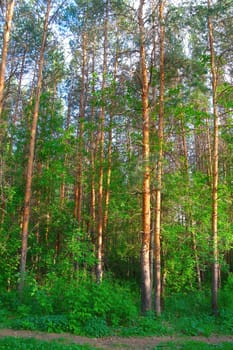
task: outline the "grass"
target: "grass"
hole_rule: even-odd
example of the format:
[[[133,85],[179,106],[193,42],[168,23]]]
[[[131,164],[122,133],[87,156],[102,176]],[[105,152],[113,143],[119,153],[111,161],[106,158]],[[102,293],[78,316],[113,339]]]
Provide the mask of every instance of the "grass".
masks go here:
[[[7,337],[0,339],[0,349],[3,350],[13,350],[11,349],[18,350],[94,350],[96,349],[87,345],[67,344],[61,344],[57,341],[42,341],[31,338],[30,339],[20,338]],[[178,342],[173,342],[161,343],[154,348],[154,350],[215,350],[233,350],[233,343],[208,344],[201,342],[188,341],[184,342],[176,341]]]
[[[20,338],[6,337],[0,339],[0,349],[3,350],[13,350],[11,349],[18,350],[94,350],[96,349],[87,345],[83,345],[69,344],[70,345],[61,344],[56,341],[42,341],[31,338],[30,339]]]
[[[173,343],[175,342],[162,343],[158,345],[153,349],[155,350],[203,350],[233,350],[233,343],[228,343],[212,344],[208,344],[201,342],[187,341],[189,342],[179,342]]]

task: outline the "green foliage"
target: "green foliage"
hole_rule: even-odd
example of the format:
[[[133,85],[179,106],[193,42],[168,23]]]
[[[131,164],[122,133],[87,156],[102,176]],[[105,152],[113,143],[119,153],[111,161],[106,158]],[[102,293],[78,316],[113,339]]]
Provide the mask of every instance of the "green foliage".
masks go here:
[[[177,321],[175,324],[175,331],[185,335],[195,336],[200,335],[208,337],[209,336],[214,332],[216,328],[215,321],[213,316],[205,315],[201,314],[203,315],[197,316],[188,316],[177,319]]]
[[[208,336],[216,331],[217,327],[214,317],[211,315],[210,302],[209,303],[210,298],[209,294],[203,291],[196,291],[191,293],[183,294],[174,294],[166,298],[165,305],[165,311],[164,318],[172,325],[174,333],[189,335],[199,335]]]
[[[226,350],[232,350],[232,344],[230,343],[225,343],[213,344],[209,344],[199,341],[201,342],[191,341],[172,341],[174,342],[162,343],[161,343],[154,348],[154,350],[160,349],[165,350],[191,350],[209,350],[213,349]]]
[[[16,291],[20,258],[22,213],[24,202],[26,167],[29,148],[31,123],[34,109],[38,62],[45,10],[43,2],[17,2],[8,56],[2,114],[5,134],[0,153],[0,255],[1,277],[0,323],[4,321],[9,311],[12,317],[12,327],[80,333],[98,337],[109,334],[116,328],[123,334],[164,334],[175,332],[186,334],[209,334],[215,330],[232,333],[233,304],[231,296],[233,291],[231,277],[220,292],[220,314],[217,324],[210,314],[209,295],[197,292],[196,257],[204,281],[209,284],[212,259],[211,222],[211,144],[213,140],[213,124],[211,98],[211,60],[208,42],[207,14],[212,14],[218,79],[217,101],[220,114],[219,137],[218,248],[223,275],[222,283],[232,267],[233,226],[232,205],[232,165],[233,143],[232,124],[233,90],[231,82],[232,51],[228,39],[232,37],[231,1],[217,1],[209,12],[206,5],[189,1],[179,5],[167,4],[165,24],[166,35],[163,166],[162,189],[162,272],[166,283],[164,317],[138,317],[138,285],[133,287],[106,279],[100,286],[93,282],[97,236],[99,198],[98,193],[100,158],[100,132],[101,126],[100,109],[104,109],[103,213],[107,190],[108,150],[111,143],[111,182],[109,186],[110,198],[107,227],[104,231],[104,266],[114,277],[135,282],[140,280],[140,252],[141,238],[143,162],[142,127],[142,93],[137,12],[129,2],[123,0],[110,2],[99,0],[78,0],[53,10],[46,48],[40,102],[31,193],[26,285],[20,301]],[[154,214],[158,149],[159,84],[160,78],[159,43],[153,43],[159,23],[158,11],[152,12],[152,6],[145,6],[145,52],[148,72],[150,76],[149,93],[150,128],[151,204],[152,222]],[[77,165],[82,160],[81,223],[74,219],[74,191],[79,179]],[[91,199],[94,179],[96,220],[92,216]],[[106,43],[106,68],[102,55]],[[82,124],[82,139],[77,138]],[[85,115],[80,115],[82,103]]]
[[[232,103],[233,97],[233,87],[228,82],[224,82],[224,83],[218,86],[218,101],[220,105],[228,109],[232,108],[233,106],[233,101]]]
[[[220,331],[225,333],[228,334],[232,334],[233,330],[233,303],[232,299],[233,287],[233,276],[232,272],[229,276],[227,281],[222,289],[220,290],[219,295],[220,314],[219,317],[219,327]]]
[[[165,314],[169,317],[171,316],[177,318],[182,317],[185,315],[190,316],[189,310],[192,310],[192,316],[197,317],[195,316],[200,316],[203,314],[208,314],[210,311],[210,305],[209,301],[210,297],[209,292],[204,291],[196,291],[184,293],[179,293],[168,296],[165,301]]]
[[[1,295],[1,317],[0,322],[3,327],[11,327],[15,329],[37,330],[47,332],[53,332],[57,333],[66,332],[94,337],[102,337],[114,334],[125,336],[161,336],[165,335],[208,336],[212,334],[232,334],[233,329],[232,284],[232,277],[220,293],[220,314],[217,319],[212,315],[210,305],[210,295],[204,291],[174,294],[166,298],[162,317],[156,317],[151,313],[144,317],[140,316],[139,310],[135,305],[139,304],[139,293],[133,292],[133,286],[123,286],[110,279],[99,285],[89,280],[84,276],[71,282],[63,279],[54,277],[53,282],[50,275],[47,284],[36,288],[35,282],[30,284],[21,302],[17,294]]]
[[[40,341],[32,338],[28,339],[20,338],[7,337],[5,338],[0,339],[0,349],[5,350],[11,349],[18,350],[94,350],[94,347],[91,347],[87,345],[65,344],[61,344],[57,341],[46,341]]]
[[[93,319],[97,319],[99,324],[103,323],[109,326],[115,327],[129,323],[131,319],[137,316],[137,309],[131,294],[133,292],[127,287],[123,287],[113,282],[106,281],[99,285],[91,282],[88,283],[84,286],[79,286],[76,294],[76,298],[70,306],[71,310],[71,317],[84,327],[84,329],[91,329],[91,325],[93,325]],[[97,325],[97,332],[96,337],[100,333],[99,326]],[[104,332],[108,332],[106,326]],[[91,332],[93,333],[93,328]]]
[[[42,286],[35,285],[35,281],[30,284],[28,283],[21,302],[17,301],[12,309],[13,315],[17,313],[17,319],[15,316],[9,320],[9,325],[14,328],[19,329],[25,329],[38,330],[50,332],[69,332],[79,334],[83,334],[98,337],[110,334],[112,329],[125,325],[129,325],[131,321],[137,317],[138,311],[135,305],[135,297],[129,286],[123,286],[110,280],[106,281],[99,285],[83,277],[70,282],[61,278],[49,277],[46,285]]]
[[[95,316],[87,320],[83,327],[83,332],[89,336],[94,337],[100,337],[109,336],[111,333],[111,329],[107,324],[106,320]]]
[[[153,316],[148,315],[148,316],[141,317],[137,317],[137,318],[131,321],[131,326],[129,327],[122,327],[120,330],[120,334],[123,336],[150,336],[154,335],[159,336],[167,335],[172,333],[172,330],[163,318],[157,318]]]
[[[31,316],[19,319],[16,319],[11,322],[11,327],[15,329],[36,330],[38,330],[46,332],[54,332],[59,333],[64,332],[68,332],[70,331],[69,322],[69,318],[65,315],[50,315],[46,316]]]

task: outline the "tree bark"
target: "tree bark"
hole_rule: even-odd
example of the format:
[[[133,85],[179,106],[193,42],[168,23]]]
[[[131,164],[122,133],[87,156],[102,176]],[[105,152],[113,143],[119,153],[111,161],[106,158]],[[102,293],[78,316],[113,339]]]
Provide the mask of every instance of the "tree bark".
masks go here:
[[[107,60],[108,31],[108,25],[109,5],[109,1],[107,0],[106,5],[106,10],[104,28],[104,44],[103,61],[102,84],[103,98],[102,105],[100,113],[100,130],[99,153],[99,161],[100,165],[99,172],[98,198],[98,227],[97,250],[97,256],[96,279],[99,284],[102,282],[103,274],[103,181],[104,171],[103,167],[104,157],[104,145],[105,133],[104,129],[105,125],[105,100],[104,96],[106,84]]]
[[[85,93],[86,77],[87,55],[87,38],[85,30],[82,35],[82,67],[81,90],[80,98],[79,113],[79,121],[78,144],[78,152],[77,171],[75,191],[75,200],[74,215],[78,222],[79,226],[81,225],[82,200],[82,184],[83,162],[83,134],[84,128],[85,106]]]
[[[94,131],[92,127],[91,134],[91,142],[90,146],[91,148],[90,152],[91,176],[91,184],[90,205],[90,214],[89,227],[88,231],[91,236],[93,244],[95,243],[95,239],[94,234],[96,231],[96,199],[95,178],[95,168],[96,146],[96,139]],[[92,67],[92,76],[94,76],[95,71],[95,67],[96,43],[96,39],[94,36],[93,45]],[[92,125],[95,125],[95,109],[93,105],[91,107],[91,119]],[[95,94],[95,83],[93,82],[91,92],[93,97]]]
[[[106,239],[106,233],[108,221],[109,208],[110,198],[110,186],[111,182],[112,166],[112,139],[113,129],[112,131],[113,125],[113,116],[115,108],[116,102],[117,101],[113,100],[112,103],[111,109],[109,114],[109,122],[108,143],[108,148],[107,155],[108,163],[107,172],[106,189],[105,202],[105,206],[103,222],[103,228],[105,235],[105,241]],[[114,66],[114,77],[113,75],[114,82],[116,81],[118,68],[118,49],[119,51],[118,42],[118,30],[117,33],[117,41],[116,54]]]
[[[0,73],[0,203],[1,209],[0,207],[1,214],[0,212],[1,217],[0,222],[3,223],[5,214],[5,205],[4,186],[4,156],[3,158],[4,151],[3,140],[4,142],[5,126],[4,119],[2,115],[3,107],[4,94],[5,80],[7,57],[9,42],[12,22],[15,2],[14,0],[11,0],[7,6],[6,11],[5,23],[3,36],[3,40],[1,56]]]
[[[146,64],[145,41],[145,32],[143,14],[144,0],[141,0],[138,9],[138,19],[140,35],[140,65],[141,71],[142,93],[141,97],[142,105],[142,119],[143,125],[142,129],[143,139],[143,165],[144,173],[143,178],[142,211],[142,233],[141,256],[141,310],[143,314],[151,310],[152,303],[151,296],[150,262],[150,244],[151,222],[150,193],[150,129],[149,106],[148,100],[149,98],[149,87]]]
[[[219,119],[217,107],[217,68],[215,63],[215,59],[214,40],[212,19],[209,14],[208,19],[209,43],[211,64],[212,84],[212,102],[213,106],[214,128],[213,143],[212,172],[212,245],[213,253],[212,276],[212,309],[215,316],[219,315],[218,314],[218,296],[219,274],[218,242],[218,163],[219,153],[218,149],[219,141],[219,133],[218,129]],[[208,0],[208,9],[210,12],[211,6],[211,2]]]
[[[6,10],[5,27],[4,26],[3,42],[2,51],[0,69],[0,123],[1,121],[0,129],[1,134],[3,129],[2,112],[3,102],[4,92],[5,78],[6,66],[8,49],[10,36],[12,22],[14,9],[15,1],[11,0],[7,6]],[[2,140],[2,136],[0,140],[1,142]]]
[[[160,82],[159,105],[159,117],[158,134],[159,150],[157,168],[157,175],[156,179],[157,185],[156,194],[155,217],[155,231],[154,233],[155,237],[154,242],[155,240],[155,311],[158,316],[161,314],[161,243],[160,239],[161,233],[161,195],[162,183],[163,153],[164,113],[164,83],[165,79],[164,64],[164,52],[165,30],[163,20],[164,22],[164,1],[160,0],[159,7],[160,34]]]
[[[26,264],[27,255],[28,239],[28,234],[30,214],[30,207],[31,193],[32,183],[33,167],[35,148],[36,135],[38,119],[42,82],[43,75],[44,57],[48,27],[50,10],[51,4],[51,0],[48,0],[47,4],[47,8],[44,22],[42,38],[42,42],[40,52],[38,72],[38,79],[35,98],[35,103],[32,121],[30,140],[28,160],[26,178],[26,186],[25,193],[23,214],[22,221],[22,228],[21,249],[20,270],[19,291],[22,292],[24,287],[25,282]]]

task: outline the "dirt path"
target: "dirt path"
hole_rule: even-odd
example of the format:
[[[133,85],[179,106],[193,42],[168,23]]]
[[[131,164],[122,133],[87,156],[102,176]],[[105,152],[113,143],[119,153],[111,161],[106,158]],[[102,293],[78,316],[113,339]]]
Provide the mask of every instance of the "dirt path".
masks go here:
[[[211,344],[215,344],[223,342],[231,342],[233,345],[233,336],[216,336],[204,337],[200,336],[190,337],[175,337],[171,336],[159,337],[133,337],[125,338],[114,336],[115,337],[97,338],[89,338],[65,333],[61,334],[50,333],[46,333],[30,331],[26,331],[7,329],[0,329],[0,337],[6,337],[10,336],[14,337],[35,338],[37,339],[50,341],[53,340],[61,340],[65,343],[74,343],[82,345],[88,344],[97,348],[101,349],[110,350],[114,349],[121,350],[151,350],[157,345],[162,342],[166,342],[171,341],[175,342],[180,340],[185,341],[191,340],[195,341],[199,341]]]

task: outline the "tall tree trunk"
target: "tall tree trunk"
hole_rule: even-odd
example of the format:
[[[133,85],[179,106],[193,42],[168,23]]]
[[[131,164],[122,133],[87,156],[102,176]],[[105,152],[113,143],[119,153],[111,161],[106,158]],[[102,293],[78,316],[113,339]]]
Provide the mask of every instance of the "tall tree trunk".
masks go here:
[[[102,282],[103,272],[103,181],[104,171],[103,167],[104,157],[104,144],[105,134],[104,130],[105,124],[105,101],[102,101],[103,105],[100,112],[100,130],[99,153],[99,161],[100,165],[99,170],[99,174],[98,197],[98,227],[97,250],[97,257],[96,278],[98,283]],[[105,92],[106,83],[107,61],[107,56],[108,34],[108,26],[109,4],[109,0],[106,0],[106,10],[104,28],[104,43],[103,62],[102,83],[103,99],[105,100],[104,96]]]
[[[6,67],[7,57],[11,27],[14,9],[14,7],[15,1],[13,0],[8,3],[6,10],[5,26],[4,28],[3,41],[1,57],[0,72],[0,124],[0,132],[2,133],[3,128],[2,113],[3,101],[4,93],[5,77]],[[2,136],[0,133],[1,137],[0,141],[2,141]]]
[[[15,108],[12,119],[12,127],[14,131],[17,126],[17,122],[19,119],[19,115],[18,117],[19,111],[20,102],[22,99],[21,95],[22,93],[22,87],[23,75],[25,67],[26,56],[27,52],[27,47],[26,44],[23,53],[21,67],[18,82],[17,93],[16,97]],[[14,132],[13,130],[10,142],[10,154],[12,154],[14,143]]]
[[[199,261],[199,257],[198,255],[196,238],[195,227],[193,220],[193,216],[192,209],[190,202],[187,203],[187,207],[185,215],[186,217],[186,226],[187,232],[190,232],[191,236],[193,249],[196,268],[197,276],[197,281],[199,289],[201,289],[201,273]],[[182,139],[183,151],[184,163],[186,183],[186,194],[188,197],[188,192],[190,188],[190,181],[189,168],[188,147],[187,149],[186,135],[184,121],[184,115],[181,115],[181,129]]]
[[[107,150],[108,156],[107,155],[108,160],[107,177],[106,186],[105,205],[103,220],[103,231],[106,235],[106,232],[108,221],[109,204],[110,200],[110,186],[111,182],[112,162],[112,119],[113,117],[111,111],[110,113],[109,131],[108,136],[108,152]]]
[[[79,226],[81,225],[81,221],[82,199],[82,184],[83,162],[83,133],[84,129],[85,107],[85,93],[86,77],[87,55],[87,38],[85,30],[82,35],[82,68],[81,91],[80,97],[79,116],[79,121],[78,144],[78,152],[77,171],[75,191],[75,202],[74,215],[78,222]]]
[[[4,28],[2,48],[1,56],[0,73],[0,207],[0,212],[1,217],[0,222],[3,223],[5,214],[5,202],[6,200],[4,194],[4,149],[3,140],[4,142],[5,126],[4,119],[2,115],[3,107],[4,94],[5,80],[7,57],[9,43],[11,28],[12,21],[15,1],[13,0],[8,3],[6,9],[5,24]]]
[[[218,313],[218,295],[219,273],[218,247],[218,146],[219,142],[218,127],[218,122],[219,120],[217,106],[217,68],[215,64],[214,38],[212,21],[210,15],[208,17],[209,40],[210,52],[211,63],[212,85],[212,94],[214,122],[214,133],[213,150],[212,183],[212,239],[213,255],[212,278],[212,309],[214,314],[217,315]],[[208,0],[208,9],[210,12],[211,5],[210,0]]]
[[[113,115],[115,110],[116,100],[114,99],[112,103],[111,109],[109,113],[109,123],[108,142],[108,146],[107,157],[108,161],[107,172],[106,189],[105,202],[105,206],[103,222],[103,228],[105,235],[105,242],[106,240],[106,232],[108,221],[109,206],[110,200],[110,186],[111,182],[112,166],[112,138],[113,130],[112,132],[113,124]],[[113,74],[114,83],[116,82],[118,67],[118,52],[119,48],[118,41],[118,30],[117,33],[117,43],[115,60],[114,67],[114,76]],[[115,96],[115,93],[113,98],[115,98],[116,94]]]
[[[28,238],[28,233],[30,213],[31,188],[32,186],[33,164],[34,160],[35,146],[37,126],[39,111],[40,100],[43,74],[44,54],[46,45],[46,41],[48,28],[49,16],[50,12],[51,0],[48,0],[47,4],[47,8],[44,22],[42,38],[42,42],[40,52],[38,72],[38,79],[35,98],[35,103],[32,121],[29,151],[27,168],[26,179],[26,185],[24,203],[24,207],[22,221],[22,232],[21,251],[20,268],[20,272],[19,291],[22,292],[24,285],[25,281],[26,265],[27,254]]]
[[[71,84],[68,94],[67,101],[68,99],[67,107],[67,111],[66,115],[65,126],[64,126],[66,131],[69,130],[71,121],[71,115],[72,101],[73,85],[73,81],[72,79]],[[61,209],[63,209],[66,197],[66,189],[65,176],[65,172],[64,170],[61,176],[62,180],[60,188],[60,197]],[[68,160],[68,156],[66,152],[64,155],[64,169],[66,169]],[[66,142],[68,143],[69,141],[67,140]]]
[[[154,67],[156,66],[157,58],[158,35],[157,26],[157,15],[156,17],[157,9],[157,0],[152,0],[151,3],[152,9],[151,14],[152,12],[152,29],[153,45],[151,53],[151,64],[150,81],[152,82],[151,87],[151,96],[150,109],[153,110],[155,109],[157,101],[157,87],[154,83],[155,77]],[[151,231],[150,254],[150,264],[151,286],[155,285],[154,284],[154,270],[155,250],[155,246],[154,242],[155,238],[155,209],[151,214]],[[156,123],[152,123],[150,132],[152,137],[150,138],[156,139]],[[155,206],[156,195],[152,195],[151,200],[154,204],[153,205]]]
[[[24,73],[25,65],[27,51],[27,47],[25,44],[25,50],[24,48],[23,54],[21,66],[19,79],[18,84],[17,94],[16,103],[15,109],[13,117],[13,124],[15,127],[17,120],[18,122],[18,117],[19,107],[20,99],[22,87],[23,73]]]
[[[212,85],[212,98],[213,108],[214,124],[213,147],[213,155],[212,160],[213,164],[212,169],[212,229],[212,241],[213,255],[212,278],[212,308],[213,312],[217,317],[218,311],[218,295],[219,273],[218,243],[218,163],[219,153],[218,149],[219,141],[219,133],[218,128],[219,118],[217,108],[217,68],[215,64],[215,59],[214,40],[212,20],[209,14],[208,19],[209,41],[211,63]],[[210,0],[208,0],[208,9],[210,12],[211,6]]]
[[[161,232],[161,200],[162,178],[163,149],[164,119],[164,82],[165,78],[164,67],[164,52],[165,30],[163,20],[164,22],[164,1],[160,0],[159,7],[160,33],[160,82],[159,105],[159,117],[158,134],[159,150],[157,168],[157,176],[156,180],[157,184],[156,194],[155,217],[155,240],[154,238],[155,244],[155,311],[158,316],[161,314],[161,244],[160,240]]]
[[[207,149],[208,153],[207,160],[207,174],[211,177],[213,173],[212,167],[213,163],[212,160],[211,143],[210,132],[209,121],[207,117],[206,120],[206,135]]]
[[[145,32],[143,14],[144,0],[141,0],[138,9],[138,19],[140,35],[140,66],[141,70],[142,92],[141,98],[142,102],[142,118],[143,124],[142,128],[143,138],[143,166],[144,170],[143,183],[142,206],[142,234],[141,257],[141,310],[143,314],[151,310],[152,305],[151,294],[150,264],[150,241],[151,227],[150,188],[150,139],[149,141],[150,131],[149,104],[148,105],[149,93],[149,87],[146,64],[145,41]]]
[[[91,161],[90,159],[91,167],[91,179],[90,210],[89,232],[91,234],[92,242],[95,243],[95,239],[94,234],[96,226],[96,199],[95,178],[95,165],[96,147],[95,131],[92,127],[91,134],[91,143],[90,147],[91,147],[90,153]],[[93,43],[93,47],[92,68],[92,76],[94,76],[95,70],[95,66],[96,44],[96,38],[94,38]],[[95,108],[93,104],[91,107],[91,120],[93,127],[95,124]],[[91,92],[93,97],[95,94],[95,83],[93,82]],[[95,244],[94,247],[95,249]]]

